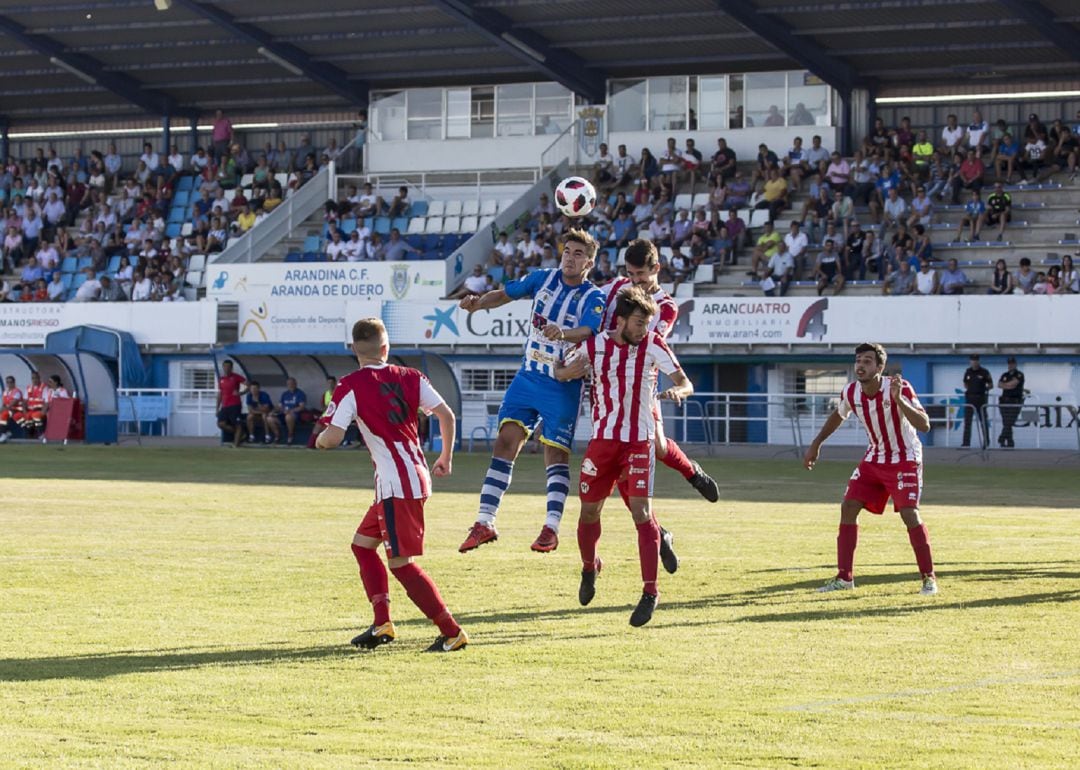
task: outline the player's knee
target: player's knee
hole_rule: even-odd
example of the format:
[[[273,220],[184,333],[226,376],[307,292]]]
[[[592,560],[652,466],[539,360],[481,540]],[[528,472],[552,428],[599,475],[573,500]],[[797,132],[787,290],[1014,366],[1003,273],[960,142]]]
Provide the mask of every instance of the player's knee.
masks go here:
[[[919,526],[922,524],[921,518],[917,508],[905,508],[900,511],[901,518],[908,529]]]
[[[400,557],[389,557],[387,560],[387,564],[390,570],[392,571],[400,569],[406,566],[414,561],[414,557],[398,556]]]

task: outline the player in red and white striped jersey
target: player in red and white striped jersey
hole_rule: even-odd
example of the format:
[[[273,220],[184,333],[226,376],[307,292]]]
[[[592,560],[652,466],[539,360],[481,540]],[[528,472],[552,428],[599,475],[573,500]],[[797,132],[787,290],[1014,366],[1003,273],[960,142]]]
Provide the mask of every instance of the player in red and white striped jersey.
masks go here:
[[[658,333],[649,330],[651,320],[658,310],[655,301],[639,287],[629,287],[620,291],[613,310],[617,326],[583,342],[568,361],[555,367],[555,378],[565,381],[583,377],[591,368],[593,388],[593,433],[581,465],[580,486],[581,511],[578,530],[578,542],[583,564],[579,600],[586,606],[595,595],[595,579],[603,564],[595,552],[601,529],[600,518],[604,503],[617,483],[625,484],[627,506],[637,527],[639,555],[644,592],[629,621],[638,627],[650,621],[657,602],[657,577],[662,533],[651,511],[655,424],[652,402],[655,398],[658,370],[668,375],[674,385],[658,396],[680,402],[694,392],[676,358]]]
[[[853,564],[858,535],[857,517],[864,508],[875,514],[883,513],[890,496],[906,527],[922,579],[921,594],[932,595],[938,592],[927,528],[921,521],[918,508],[922,487],[922,446],[916,431],[930,431],[929,418],[910,383],[897,376],[883,377],[888,354],[880,344],[864,343],[855,348],[855,381],[844,388],[837,410],[831,414],[805,453],[804,466],[812,470],[818,458],[821,445],[852,413],[857,416],[867,433],[869,444],[866,454],[850,478],[841,507],[841,519],[837,541],[838,574],[819,591],[853,589]]]
[[[612,310],[619,291],[628,286],[638,286],[651,296],[659,307],[651,322],[650,330],[655,331],[666,341],[674,329],[678,315],[678,306],[672,297],[660,287],[658,280],[659,268],[659,257],[655,246],[649,241],[639,239],[630,243],[624,255],[626,277],[621,277],[600,288],[605,294],[605,316],[602,328],[613,331],[615,327],[615,319]],[[719,497],[718,485],[712,477],[707,474],[697,462],[690,459],[674,440],[665,436],[658,402],[655,402],[656,431],[654,440],[656,456],[661,462],[680,473],[701,495],[711,502],[717,502]],[[669,563],[669,557],[677,566],[677,558],[665,555],[665,568]],[[665,548],[669,547],[671,539],[665,539]]]
[[[422,373],[414,369],[386,364],[390,346],[385,328],[379,319],[362,319],[352,326],[353,350],[361,368],[341,379],[320,421],[326,426],[315,441],[319,450],[339,447],[354,420],[371,453],[375,469],[375,501],[364,517],[351,543],[365,590],[375,612],[374,624],[351,641],[357,647],[373,648],[392,641],[397,633],[390,619],[387,572],[376,550],[381,543],[385,546],[389,568],[405,589],[408,596],[441,631],[428,652],[448,652],[464,648],[469,640],[444,603],[435,584],[413,559],[423,554],[424,502],[431,493],[431,479],[419,439],[417,414],[420,409],[439,418],[443,449],[434,466],[434,476],[450,476],[457,418]]]

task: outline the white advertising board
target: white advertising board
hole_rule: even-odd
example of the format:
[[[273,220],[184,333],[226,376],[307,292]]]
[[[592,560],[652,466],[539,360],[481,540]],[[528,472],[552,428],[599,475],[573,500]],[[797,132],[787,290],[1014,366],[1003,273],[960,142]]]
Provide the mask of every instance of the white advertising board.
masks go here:
[[[358,262],[210,264],[206,272],[207,296],[214,299],[240,301],[289,300],[293,299],[306,300],[314,305],[324,301],[343,301],[352,299],[407,300],[434,300],[445,295],[446,264],[442,261],[423,262]]]
[[[81,325],[97,325],[131,333],[138,344],[212,344],[216,342],[217,324],[217,302],[190,302],[160,303],[156,302],[82,303],[0,303],[0,345],[43,345],[48,333]]]

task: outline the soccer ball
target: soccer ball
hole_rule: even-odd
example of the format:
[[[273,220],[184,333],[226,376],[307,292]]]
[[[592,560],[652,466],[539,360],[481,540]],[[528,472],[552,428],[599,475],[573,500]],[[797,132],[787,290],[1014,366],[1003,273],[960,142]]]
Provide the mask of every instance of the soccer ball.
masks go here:
[[[588,215],[596,205],[597,197],[594,187],[588,180],[575,176],[564,178],[557,186],[554,194],[556,207],[565,215],[569,217],[583,217]]]

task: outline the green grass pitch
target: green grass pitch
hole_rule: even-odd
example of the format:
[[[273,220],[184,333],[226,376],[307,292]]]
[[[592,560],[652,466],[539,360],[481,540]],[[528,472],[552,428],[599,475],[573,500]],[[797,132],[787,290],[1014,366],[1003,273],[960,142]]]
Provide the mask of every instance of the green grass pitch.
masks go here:
[[[538,456],[522,457],[499,519],[500,541],[463,556],[455,551],[472,520],[487,457],[461,455],[429,504],[426,567],[473,642],[454,655],[422,655],[436,633],[390,578],[398,642],[366,654],[346,644],[371,618],[348,543],[370,499],[371,465],[365,452],[7,446],[0,453],[4,493],[0,521],[0,767],[292,767],[589,768],[866,767],[961,768],[1078,767],[1080,761],[1080,477],[1074,468],[1008,470],[928,465],[923,506],[939,568],[941,596],[920,597],[914,559],[898,516],[863,516],[854,593],[819,595],[812,590],[832,575],[839,498],[853,463],[825,461],[811,474],[795,460],[705,462],[721,483],[722,502],[710,506],[670,470],[659,468],[656,507],[660,521],[673,531],[683,565],[674,577],[661,572],[661,600],[652,624],[633,630],[627,620],[640,592],[634,529],[622,505],[609,500],[600,551],[606,563],[590,608],[577,605],[576,499],[570,500],[560,550],[545,556],[527,550],[543,520],[543,471]]]

